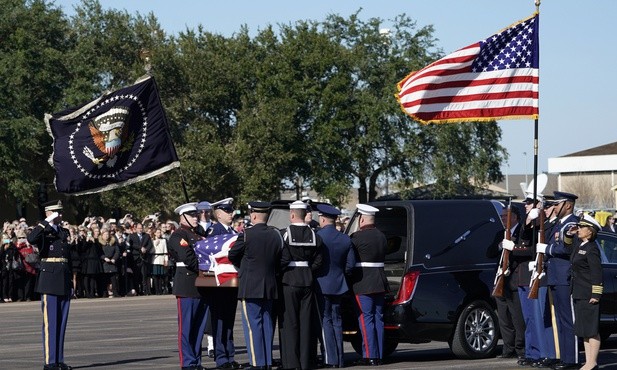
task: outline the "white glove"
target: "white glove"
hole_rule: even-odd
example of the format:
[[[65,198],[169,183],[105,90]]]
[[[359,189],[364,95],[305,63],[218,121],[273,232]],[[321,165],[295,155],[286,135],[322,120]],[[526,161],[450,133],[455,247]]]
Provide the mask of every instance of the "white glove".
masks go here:
[[[515,243],[510,240],[506,239],[503,239],[500,245],[502,249],[508,250],[511,251],[514,249]]]
[[[46,220],[49,224],[51,222],[59,216],[59,214],[58,212],[54,212],[46,218],[45,217],[45,222]]]
[[[543,243],[537,243],[536,246],[536,252],[544,254],[546,252],[547,244]]]
[[[529,220],[534,220],[539,217],[540,213],[540,211],[538,208],[534,208],[529,212],[528,217]]]
[[[535,270],[536,265],[536,261],[529,261],[528,265],[528,269],[531,273],[532,272]]]

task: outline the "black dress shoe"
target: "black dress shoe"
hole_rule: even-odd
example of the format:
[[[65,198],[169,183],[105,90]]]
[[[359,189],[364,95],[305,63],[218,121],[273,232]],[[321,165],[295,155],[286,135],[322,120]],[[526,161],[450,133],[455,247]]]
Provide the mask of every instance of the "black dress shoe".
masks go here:
[[[378,366],[382,365],[382,361],[379,359],[368,359],[368,361],[367,365],[370,366]]]
[[[44,365],[43,370],[59,370],[59,368],[55,365],[50,364],[48,365]]]
[[[524,359],[519,359],[517,362],[518,365],[521,366],[527,367],[528,365],[530,368],[535,361],[536,360],[529,358],[522,358]]]
[[[233,361],[229,363],[232,369],[244,369],[245,367],[245,366],[235,361]]]
[[[57,368],[61,370],[72,370],[72,367],[64,363],[58,363]]]
[[[326,368],[338,368],[338,365],[332,364],[324,364],[323,367]]]
[[[569,363],[557,362],[559,363],[554,364],[552,368],[552,369],[557,370],[562,370],[577,369],[581,368],[579,364]]]
[[[552,368],[552,366],[559,360],[557,360],[545,358],[543,359],[538,360],[532,364],[532,367],[537,368]]]

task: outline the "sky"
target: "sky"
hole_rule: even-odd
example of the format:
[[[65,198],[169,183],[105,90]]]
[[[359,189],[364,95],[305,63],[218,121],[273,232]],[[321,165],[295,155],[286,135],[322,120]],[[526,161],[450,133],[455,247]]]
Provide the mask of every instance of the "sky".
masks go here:
[[[611,110],[617,103],[617,0],[542,0],[540,7],[540,56],[538,172],[548,172],[548,158],[553,158],[617,141],[617,132]],[[103,8],[123,10],[144,15],[152,12],[167,33],[173,34],[202,25],[205,31],[231,36],[245,24],[252,34],[268,25],[291,24],[298,20],[324,20],[327,15],[336,14],[347,17],[361,8],[360,19],[379,18],[384,19],[383,28],[389,28],[392,19],[404,13],[416,21],[418,28],[428,25],[434,25],[437,44],[446,54],[481,40],[534,13],[534,0],[374,0],[370,1],[330,0],[293,1],[289,0],[232,1],[176,0],[99,0]],[[504,174],[533,174],[534,162],[534,120],[499,120],[502,131],[501,145],[506,148],[510,159],[501,167]],[[67,15],[72,15],[79,0],[55,0]]]

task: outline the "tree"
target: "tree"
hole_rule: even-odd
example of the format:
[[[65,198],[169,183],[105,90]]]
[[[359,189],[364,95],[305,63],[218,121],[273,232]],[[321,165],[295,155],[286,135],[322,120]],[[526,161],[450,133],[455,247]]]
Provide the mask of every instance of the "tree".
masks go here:
[[[70,48],[70,43],[66,39],[69,26],[61,11],[55,6],[42,1],[7,0],[2,2],[0,14],[0,92],[0,160],[0,191],[5,201],[13,200],[19,203],[27,203],[36,198],[39,181],[49,183],[52,176],[51,168],[46,163],[49,156],[51,141],[42,123],[44,113],[55,107],[70,79],[64,60],[64,55]]]

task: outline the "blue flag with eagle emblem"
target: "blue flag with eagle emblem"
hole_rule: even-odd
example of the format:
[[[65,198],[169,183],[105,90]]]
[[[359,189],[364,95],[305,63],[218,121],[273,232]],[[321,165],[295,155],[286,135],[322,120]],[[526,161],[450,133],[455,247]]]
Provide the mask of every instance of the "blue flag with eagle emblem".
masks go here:
[[[180,165],[169,131],[165,113],[162,106],[155,81],[152,77],[147,76],[132,85],[104,95],[82,106],[74,107],[52,115],[46,113],[45,120],[48,131],[53,139],[53,152],[49,162],[55,169],[55,187],[58,192],[74,195],[96,193],[124,186],[156,176]]]

